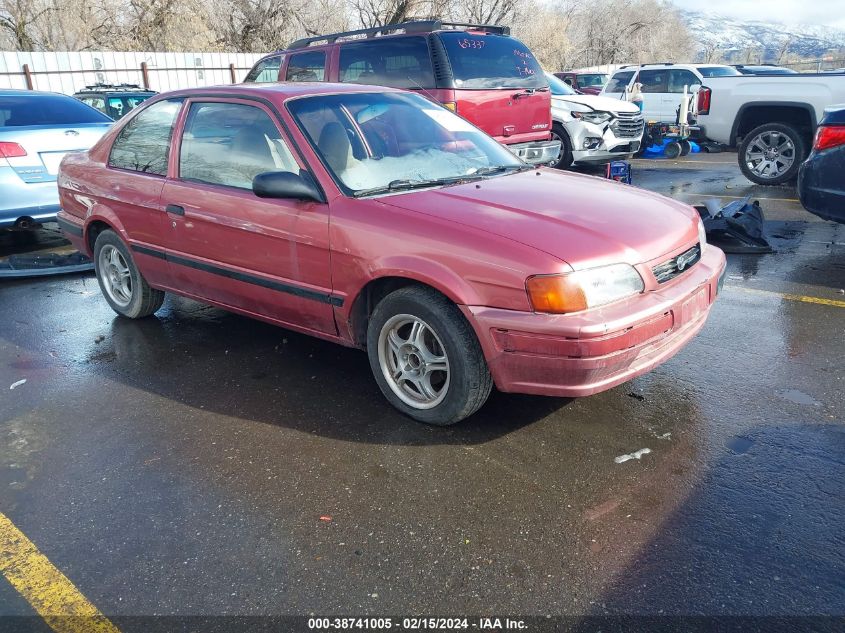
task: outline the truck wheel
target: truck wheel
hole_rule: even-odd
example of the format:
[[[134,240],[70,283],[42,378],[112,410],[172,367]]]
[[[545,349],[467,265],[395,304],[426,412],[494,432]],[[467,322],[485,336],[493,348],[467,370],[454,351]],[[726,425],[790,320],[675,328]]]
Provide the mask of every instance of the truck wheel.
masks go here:
[[[165,292],[150,287],[137,268],[129,250],[113,230],[104,230],[97,237],[94,248],[94,264],[96,276],[102,292],[112,309],[120,315],[134,319],[146,317],[157,311],[161,306],[165,297]]]
[[[455,304],[432,288],[412,286],[398,289],[380,301],[369,320],[367,335],[367,350],[372,371],[380,389],[388,401],[401,412],[418,421],[439,426],[452,425],[469,416],[480,408],[488,398],[493,384],[481,347],[472,328]]]
[[[562,125],[554,122],[551,134],[551,140],[555,141],[558,140],[561,142],[561,153],[559,154],[558,161],[552,165],[555,168],[567,170],[572,164],[573,160],[571,143],[569,139],[568,135]]]
[[[679,143],[681,149],[680,156],[687,156],[692,151],[692,146],[689,140],[683,140]]]
[[[739,165],[744,175],[752,182],[763,185],[778,185],[793,179],[797,174],[805,154],[805,147],[803,139],[797,130],[790,126],[778,123],[769,123],[757,127],[746,135],[739,149],[738,156]]]
[[[665,146],[664,151],[665,156],[669,159],[673,159],[678,158],[682,151],[681,144],[675,141],[671,141]]]

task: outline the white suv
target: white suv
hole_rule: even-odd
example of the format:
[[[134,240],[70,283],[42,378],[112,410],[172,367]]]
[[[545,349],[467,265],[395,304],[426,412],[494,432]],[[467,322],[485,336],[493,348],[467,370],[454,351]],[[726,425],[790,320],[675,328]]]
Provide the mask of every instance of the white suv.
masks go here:
[[[644,128],[644,119],[637,106],[629,102],[590,95],[581,95],[559,78],[547,73],[551,92],[553,129],[552,140],[561,140],[561,152],[554,167],[565,169],[574,164],[599,164],[629,158],[639,150]]]
[[[708,78],[741,75],[736,69],[726,65],[704,64],[699,65],[666,63],[623,66],[616,71],[602,90],[600,95],[623,100],[626,88],[637,82],[642,85],[641,90],[643,98],[643,113],[647,121],[673,123],[677,122],[677,112],[681,102],[681,95],[686,85],[689,92],[695,92]]]

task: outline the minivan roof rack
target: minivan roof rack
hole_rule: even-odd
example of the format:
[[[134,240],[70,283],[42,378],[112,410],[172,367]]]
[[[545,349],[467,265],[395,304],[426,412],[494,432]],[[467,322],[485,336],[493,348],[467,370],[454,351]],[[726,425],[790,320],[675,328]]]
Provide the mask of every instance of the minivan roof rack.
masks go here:
[[[368,38],[393,34],[398,31],[402,31],[406,34],[417,33],[427,33],[439,30],[462,28],[474,30],[480,30],[501,35],[510,35],[510,27],[499,25],[479,24],[450,22],[438,20],[415,20],[369,28],[355,30],[299,39],[289,44],[288,49],[301,48],[306,47],[316,42],[324,42],[331,44],[342,38],[361,36]]]

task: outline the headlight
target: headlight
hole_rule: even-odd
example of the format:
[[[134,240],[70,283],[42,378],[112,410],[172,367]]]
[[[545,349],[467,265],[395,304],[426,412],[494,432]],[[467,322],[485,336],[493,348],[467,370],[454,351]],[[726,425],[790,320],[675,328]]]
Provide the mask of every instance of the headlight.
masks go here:
[[[533,309],[538,312],[555,313],[569,313],[597,307],[643,292],[644,288],[643,280],[634,268],[627,264],[616,264],[596,268],[555,275],[541,275],[530,277],[526,282],[526,287]]]
[[[707,243],[705,227],[704,228],[703,220],[699,217],[698,226],[698,237],[702,254]]]
[[[613,115],[608,112],[600,111],[595,111],[583,112],[573,111],[572,116],[590,123],[597,124],[605,123],[613,118]]]

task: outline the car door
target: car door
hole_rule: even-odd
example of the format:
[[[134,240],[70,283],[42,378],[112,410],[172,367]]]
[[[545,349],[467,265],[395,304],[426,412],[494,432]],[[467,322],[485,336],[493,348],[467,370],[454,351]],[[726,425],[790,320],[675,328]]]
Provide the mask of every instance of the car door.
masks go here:
[[[683,98],[684,87],[686,87],[687,93],[690,94],[699,89],[701,85],[701,80],[690,70],[679,68],[669,70],[667,91],[671,98],[669,105],[671,105],[673,117],[677,116],[677,112]]]
[[[671,105],[676,97],[668,93],[668,69],[641,69],[634,81],[640,83],[643,97],[643,112],[646,120],[666,122],[675,122],[675,106]]]
[[[291,199],[260,199],[250,189],[254,175],[270,171],[290,171],[298,174],[304,167],[292,153],[289,139],[281,132],[272,112],[257,102],[233,99],[192,99],[188,103],[174,151],[173,177],[165,185],[160,206],[169,223],[167,256],[176,287],[198,298],[206,299],[278,321],[323,333],[335,334],[328,231],[329,211],[327,204]]]
[[[160,198],[168,172],[169,154],[174,127],[183,102],[182,98],[158,101],[138,113],[120,132],[111,147],[108,161],[109,177],[105,179],[102,196],[99,202],[113,211],[120,220],[129,240],[129,245],[141,271],[151,285],[158,287],[171,285],[170,269],[163,257],[166,225],[160,209]]]
[[[293,82],[324,81],[326,68],[326,50],[316,50],[291,55],[286,67],[285,77],[284,81]]]

